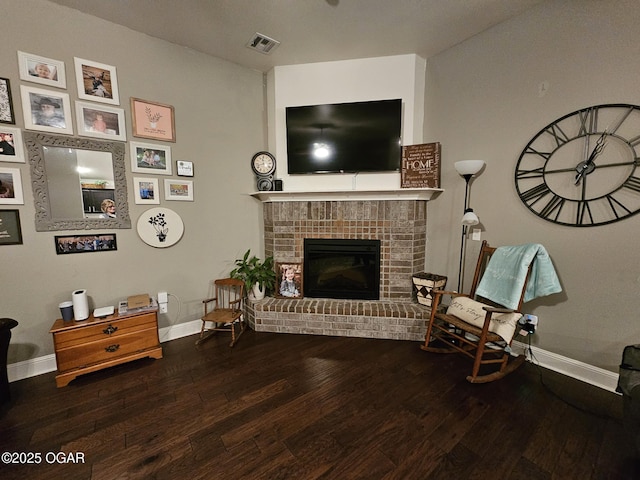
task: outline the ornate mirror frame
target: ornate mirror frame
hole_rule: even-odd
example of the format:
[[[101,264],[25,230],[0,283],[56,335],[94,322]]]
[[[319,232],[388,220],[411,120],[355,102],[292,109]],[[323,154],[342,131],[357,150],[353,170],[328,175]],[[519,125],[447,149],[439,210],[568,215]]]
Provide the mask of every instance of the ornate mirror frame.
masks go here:
[[[131,221],[129,215],[124,157],[125,153],[124,143],[53,135],[31,132],[24,132],[24,138],[31,171],[31,177],[35,208],[35,223],[36,231],[49,231],[68,230],[127,229],[131,228]],[[50,199],[43,147],[61,147],[111,153],[114,177],[114,189],[117,217],[105,219],[86,218],[80,219],[56,218],[51,217]]]

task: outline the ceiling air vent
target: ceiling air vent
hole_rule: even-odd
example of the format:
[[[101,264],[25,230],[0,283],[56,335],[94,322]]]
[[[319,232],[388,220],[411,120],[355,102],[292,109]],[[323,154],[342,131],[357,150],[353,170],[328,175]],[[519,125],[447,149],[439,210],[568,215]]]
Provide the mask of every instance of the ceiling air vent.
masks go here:
[[[265,54],[269,54],[276,48],[280,45],[280,42],[267,36],[260,33],[255,33],[251,39],[246,45],[247,47],[255,50],[261,53]]]

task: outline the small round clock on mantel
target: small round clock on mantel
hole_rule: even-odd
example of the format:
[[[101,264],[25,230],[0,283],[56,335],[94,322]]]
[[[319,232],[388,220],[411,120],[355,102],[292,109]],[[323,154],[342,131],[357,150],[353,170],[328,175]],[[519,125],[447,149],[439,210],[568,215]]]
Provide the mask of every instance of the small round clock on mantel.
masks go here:
[[[251,167],[257,178],[257,187],[259,191],[270,191],[273,187],[273,175],[276,169],[276,159],[271,153],[264,151],[260,151],[253,156],[251,162]]]
[[[529,210],[543,219],[557,224],[576,227],[586,227],[608,224],[628,218],[640,211],[640,106],[625,104],[607,104],[588,107],[568,114],[554,121],[536,134],[523,150],[518,160],[515,172],[515,183],[518,195]]]

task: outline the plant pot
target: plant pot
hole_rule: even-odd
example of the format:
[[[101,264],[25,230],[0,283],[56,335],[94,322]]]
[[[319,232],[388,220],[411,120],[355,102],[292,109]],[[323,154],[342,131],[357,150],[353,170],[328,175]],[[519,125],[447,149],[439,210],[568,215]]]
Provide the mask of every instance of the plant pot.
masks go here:
[[[259,284],[255,284],[252,288],[251,292],[249,294],[249,298],[252,300],[262,300],[265,296],[265,290],[264,285],[261,289]]]

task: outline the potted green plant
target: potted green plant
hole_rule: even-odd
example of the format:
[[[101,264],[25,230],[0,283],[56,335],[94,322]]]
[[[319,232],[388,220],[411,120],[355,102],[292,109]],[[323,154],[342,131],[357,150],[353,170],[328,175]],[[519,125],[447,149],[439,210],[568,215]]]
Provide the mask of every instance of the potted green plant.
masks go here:
[[[266,291],[274,289],[276,281],[276,274],[274,268],[274,260],[272,256],[267,257],[264,261],[260,261],[260,259],[254,255],[250,256],[250,248],[241,259],[236,259],[235,262],[236,267],[230,273],[230,277],[244,280],[249,297],[256,300],[264,298]]]

